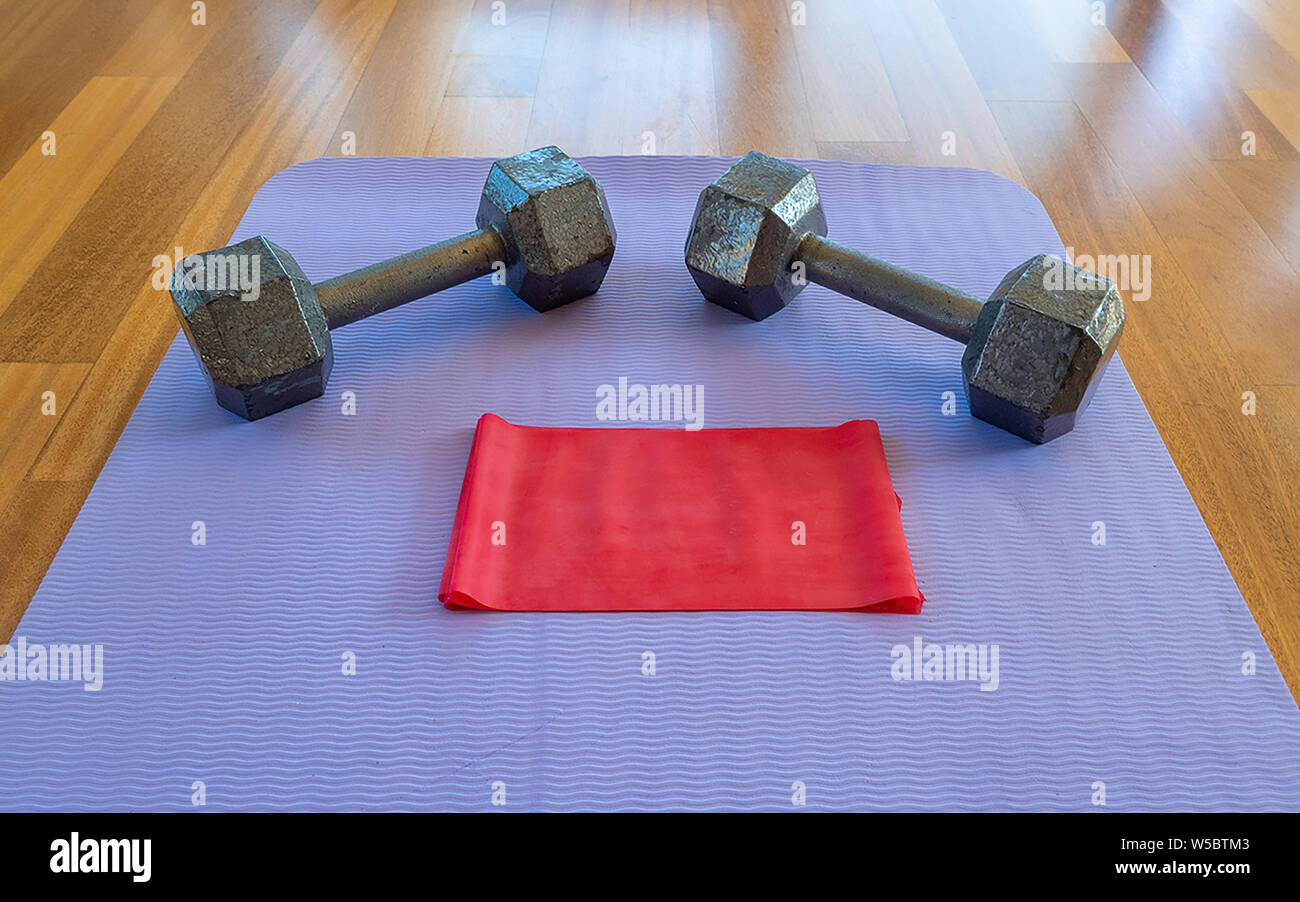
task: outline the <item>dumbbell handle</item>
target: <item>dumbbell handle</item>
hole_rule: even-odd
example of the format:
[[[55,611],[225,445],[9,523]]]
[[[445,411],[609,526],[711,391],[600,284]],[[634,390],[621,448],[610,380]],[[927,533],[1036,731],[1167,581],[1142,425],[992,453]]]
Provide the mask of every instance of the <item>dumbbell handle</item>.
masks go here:
[[[500,234],[491,228],[481,229],[320,282],[313,287],[331,330],[492,272],[493,262],[505,260],[506,246]]]
[[[804,262],[807,279],[964,344],[969,341],[974,324],[982,306],[980,299],[939,282],[890,263],[841,245],[824,237],[811,233],[801,241],[793,259]]]

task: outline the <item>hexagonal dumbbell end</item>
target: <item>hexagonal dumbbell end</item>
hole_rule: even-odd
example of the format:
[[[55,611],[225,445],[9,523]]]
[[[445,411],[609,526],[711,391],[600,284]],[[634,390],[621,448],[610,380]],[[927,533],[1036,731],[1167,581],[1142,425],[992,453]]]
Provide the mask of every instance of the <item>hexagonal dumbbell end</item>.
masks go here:
[[[312,286],[294,259],[279,246],[259,236],[207,253],[186,257],[173,274],[170,289],[185,333],[221,407],[252,421],[322,395],[334,359],[328,327]]]
[[[1036,443],[1048,442],[1074,428],[1119,340],[1125,320],[1124,304],[1116,286],[1109,280],[1049,255],[1038,255],[1008,274],[982,307],[961,362],[971,414]]]
[[[762,320],[789,304],[802,288],[804,282],[795,280],[789,262],[803,237],[810,232],[824,236],[828,229],[813,174],[806,169],[752,150],[701,193],[685,249],[686,264],[702,294],[710,301],[756,320]]]
[[[616,237],[611,215],[602,188],[589,173],[555,146],[548,146],[495,162],[489,172],[476,218],[477,227],[496,229],[507,246],[506,281],[512,291],[536,310],[544,312],[595,292],[603,280],[614,255]]]

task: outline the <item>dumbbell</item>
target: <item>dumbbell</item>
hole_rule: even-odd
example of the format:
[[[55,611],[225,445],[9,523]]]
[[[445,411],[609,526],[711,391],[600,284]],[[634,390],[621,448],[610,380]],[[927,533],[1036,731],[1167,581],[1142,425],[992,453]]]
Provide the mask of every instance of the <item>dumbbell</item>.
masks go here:
[[[221,249],[185,258],[173,274],[170,288],[185,334],[221,406],[251,421],[322,395],[334,361],[329,331],[491,272],[496,264],[504,266],[505,283],[521,299],[542,313],[592,293],[600,286],[615,252],[616,233],[602,188],[586,170],[553,145],[495,162],[489,171],[476,216],[475,231],[312,285],[288,252],[260,235]]]
[[[826,239],[827,225],[813,174],[801,166],[751,151],[701,192],[685,249],[686,264],[705,299],[758,321],[784,308],[809,280],[967,345],[962,358],[963,378],[971,414],[1033,442],[1044,443],[1071,430],[1086,407],[1121,334],[1125,319],[1124,304],[1112,281],[1051,256],[1037,255],[1008,273],[987,301]]]

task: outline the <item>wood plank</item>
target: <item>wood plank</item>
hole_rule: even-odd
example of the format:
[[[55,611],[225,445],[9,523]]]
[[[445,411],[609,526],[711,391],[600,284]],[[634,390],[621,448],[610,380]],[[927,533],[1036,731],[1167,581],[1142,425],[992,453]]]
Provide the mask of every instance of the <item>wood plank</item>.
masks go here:
[[[512,0],[503,6],[495,0],[474,0],[466,27],[461,34],[456,48],[457,52],[466,54],[510,56],[541,61],[545,51],[553,4],[552,0]]]
[[[1019,16],[1022,29],[1046,46],[1058,61],[1077,63],[1130,62],[1128,55],[1107,28],[1105,22],[1106,9],[1104,3],[1099,10],[1093,0],[1017,0],[1002,7]]]
[[[0,363],[0,396],[6,400],[0,408],[0,511],[7,506],[22,477],[29,469],[90,368],[87,364],[28,364]]]
[[[177,83],[175,78],[93,77],[52,124],[56,134],[56,153],[47,157],[34,145],[0,181],[0,220],[7,224],[0,240],[0,314],[7,307],[128,148]],[[49,198],[59,198],[58,204],[49,204]]]
[[[1282,435],[1287,442],[1292,459],[1300,459],[1300,386],[1289,385],[1285,386],[1259,386],[1254,389],[1256,405],[1255,414],[1267,428],[1260,437],[1261,447],[1267,448],[1271,435]]]
[[[77,14],[78,0],[10,0],[3,6],[3,26],[0,30],[0,82],[7,80],[14,72],[24,68],[26,54],[39,47],[57,48],[57,36],[69,27],[70,19]]]
[[[17,31],[5,43],[5,52],[0,53],[0,119],[5,125],[0,131],[0,173],[7,172],[40,136],[113,52],[127,38],[151,10],[154,0],[107,0],[94,4],[74,3],[19,5],[12,10]],[[12,11],[5,9],[6,19]]]
[[[802,87],[798,57],[790,33],[789,11],[780,0],[709,0],[710,36],[720,149],[723,154],[740,156],[752,149],[783,157],[816,157],[817,150],[807,98]]]
[[[1269,119],[1276,128],[1295,149],[1300,150],[1300,90],[1275,91],[1271,90],[1252,90],[1247,92],[1248,97]],[[1300,86],[1300,78],[1294,83]]]
[[[446,90],[446,95],[460,97],[526,97],[530,99],[536,91],[541,63],[540,59],[499,55],[467,54],[454,54],[454,64]]]
[[[1293,352],[1300,344],[1300,328],[1292,293],[1280,289],[1294,284],[1294,271],[1228,187],[1197,152],[1190,137],[1140,72],[1125,65],[1102,64],[1079,67],[1092,73],[1080,82],[1077,103],[1149,218],[1164,238],[1175,261],[1192,283],[1214,324],[1255,384],[1300,384],[1300,357]]]
[[[97,70],[101,76],[137,76],[159,78],[167,77],[178,78],[186,72],[221,25],[233,11],[235,3],[210,3],[206,5],[204,25],[193,25],[191,3],[164,2],[158,3],[113,55]]]
[[[1238,161],[1223,161],[1213,163],[1214,171],[1231,189],[1273,243],[1296,271],[1300,274],[1300,161],[1271,161],[1245,159]]]
[[[930,0],[909,0],[903,3],[869,4],[864,7],[919,161],[926,165],[959,166],[987,169],[1019,182],[1020,172],[942,14]]]
[[[342,153],[345,132],[354,134],[356,155],[421,155],[429,142],[451,74],[452,53],[468,20],[471,4],[466,2],[432,6],[420,0],[400,0],[394,9],[334,133],[321,153],[333,156]]]
[[[1256,21],[1235,4],[1221,0],[1160,0],[1174,14],[1192,39],[1208,49],[1222,70],[1239,88],[1285,90],[1300,85],[1300,64]],[[1300,20],[1300,7],[1290,13],[1294,19]]]
[[[256,192],[266,180],[289,165],[326,154],[338,129],[341,118],[394,8],[395,0],[378,0],[360,5],[353,0],[323,0],[305,25],[266,86],[246,128],[238,136],[167,247],[184,247],[189,253],[224,245]]]
[[[918,165],[918,155],[911,141],[901,142],[817,142],[818,157],[824,159],[893,165]]]
[[[821,0],[807,8],[806,24],[791,27],[815,140],[821,142],[906,141],[908,135],[862,4],[849,0]]]
[[[1289,427],[1272,418],[1242,416],[1240,394],[1253,383],[1240,358],[1219,334],[1217,318],[1206,311],[1205,284],[1187,276],[1100,139],[1074,104],[996,103],[992,106],[1032,188],[1052,215],[1066,242],[1091,253],[1151,254],[1154,290],[1151,301],[1127,304],[1128,319],[1120,353],[1177,464],[1205,520],[1295,694],[1300,695],[1300,610],[1293,605],[1294,587],[1300,584],[1300,563],[1294,556],[1294,525],[1300,521],[1300,483],[1291,476],[1300,466],[1284,434]]]
[[[1025,27],[1021,10],[1013,4],[989,3],[985,0],[936,0],[938,5],[984,100],[1070,100],[1071,94],[1068,82],[1074,72],[1069,65],[1061,63],[1055,52],[1033,29]]]
[[[447,96],[443,100],[432,134],[422,153],[427,156],[482,156],[498,158],[513,155],[525,149],[532,104],[532,97],[471,97]]]
[[[624,111],[627,100],[626,61],[624,57],[629,38],[629,0],[556,0],[551,10],[544,54],[538,79],[526,141],[530,148],[554,143],[571,155],[624,153],[625,143],[623,131]]]
[[[1274,41],[1286,49],[1293,59],[1300,61],[1300,12],[1296,7],[1295,0],[1235,0],[1238,6],[1254,19]]]
[[[467,97],[531,97],[536,91],[546,45],[552,6],[551,0],[513,0],[507,5],[493,8],[492,0],[476,0],[457,44],[453,70],[447,90],[448,95]]]
[[[622,63],[627,84],[622,133],[626,153],[689,154],[718,155],[719,149],[717,118],[713,100],[713,68],[707,0],[685,0],[668,6],[653,0],[631,0],[629,15],[629,44]]]
[[[167,249],[179,223],[206,186],[315,4],[310,0],[284,0],[269,7],[239,6],[209,40],[207,47],[151,119],[146,133],[134,141],[0,316],[0,361],[94,362],[139,289],[150,279],[153,256]]]
[[[1113,0],[1107,5],[1109,28],[1160,97],[1194,139],[1201,154],[1210,159],[1233,159],[1241,157],[1244,131],[1255,134],[1256,153],[1261,159],[1296,158],[1296,152],[1266,117],[1221,68],[1210,51],[1191,37],[1182,23],[1165,5],[1144,0]]]
[[[7,552],[0,556],[0,642],[8,641],[45,574],[47,566],[56,553],[91,487],[90,483],[46,483],[24,480],[18,487],[9,505],[0,512],[0,546]]]
[[[27,474],[29,478],[44,481],[68,481],[92,484],[153,375],[154,370],[179,329],[178,321],[169,301],[147,284],[138,289],[132,305],[114,330],[102,352],[80,384]]]

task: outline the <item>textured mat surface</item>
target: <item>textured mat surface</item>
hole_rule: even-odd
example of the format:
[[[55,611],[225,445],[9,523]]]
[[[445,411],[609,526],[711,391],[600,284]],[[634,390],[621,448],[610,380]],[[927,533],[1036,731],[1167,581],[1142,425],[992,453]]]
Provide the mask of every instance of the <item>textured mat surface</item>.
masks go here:
[[[327,397],[251,425],[217,409],[183,341],[171,347],[15,634],[34,644],[103,644],[102,690],[67,682],[0,682],[0,807],[7,809],[189,809],[200,790],[209,809],[491,809],[494,793],[512,809],[789,809],[798,794],[818,809],[1092,809],[1104,790],[1107,809],[1300,809],[1300,715],[1121,364],[1112,364],[1081,429],[1048,447],[1033,447],[965,414],[957,345],[812,286],[783,314],[755,324],[701,301],[680,259],[697,191],[727,165],[712,159],[585,159],[606,189],[620,234],[615,264],[600,294],[542,317],[484,279],[340,331]],[[879,421],[926,609],[919,616],[848,613],[506,614],[445,611],[435,597],[474,424],[484,410],[531,425],[595,426],[596,389],[619,380],[705,385],[704,426],[833,425],[860,417]],[[833,237],[984,296],[1013,264],[1062,246],[1040,203],[1022,188],[984,172],[814,162]],[[468,228],[487,160],[337,159],[300,164],[276,176],[258,194],[234,236],[271,235],[318,280]],[[985,646],[983,679],[894,679],[926,673],[895,652],[917,644]]]

